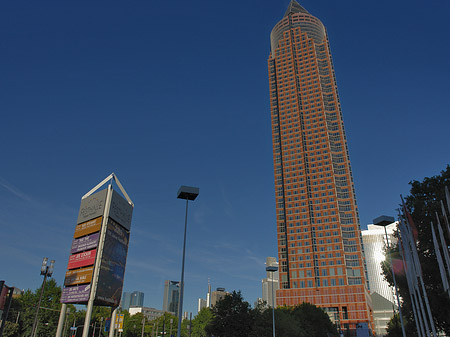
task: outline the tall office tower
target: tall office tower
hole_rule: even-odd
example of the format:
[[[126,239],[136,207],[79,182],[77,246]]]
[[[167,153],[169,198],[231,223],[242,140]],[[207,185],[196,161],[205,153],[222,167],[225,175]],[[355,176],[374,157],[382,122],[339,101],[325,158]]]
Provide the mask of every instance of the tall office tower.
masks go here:
[[[382,275],[381,263],[385,260],[385,254],[384,250],[386,245],[386,235],[383,227],[372,225],[368,225],[368,229],[362,231],[362,237],[364,246],[370,292],[371,293],[376,292],[391,302],[395,301],[392,288]],[[386,226],[386,230],[388,234],[389,244],[396,242],[396,240],[393,236],[397,223]]]
[[[121,305],[123,310],[129,310],[130,307],[138,307],[143,306],[144,298],[144,292],[135,291],[131,293],[125,292],[123,292],[122,296]]]
[[[304,302],[310,302],[327,310],[344,329],[354,332],[358,323],[372,325],[372,315],[366,277],[359,220],[339,98],[326,29],[321,22],[296,2],[292,0],[283,18],[276,24],[271,33],[271,51],[268,61],[272,126],[276,203],[278,250],[280,269],[280,289],[277,293],[277,305],[295,305]]]
[[[262,299],[268,307],[272,307],[272,303],[276,304],[276,292],[279,288],[279,271],[274,272],[267,272],[267,277],[262,280]],[[273,266],[278,267],[278,263],[274,257],[266,257],[266,267]]]
[[[127,292],[123,292],[121,302],[121,306],[123,310],[129,310],[131,302],[131,293]]]
[[[179,293],[180,282],[176,281],[174,281],[166,280],[165,282],[163,302],[163,311],[168,312],[170,312],[176,315],[178,315]]]
[[[371,296],[375,329],[377,336],[385,336],[387,325],[394,313],[393,307],[393,303],[396,303],[393,290],[382,274],[381,264],[385,259],[384,249],[386,245],[386,235],[383,227],[372,225],[368,225],[368,229],[362,231],[362,237],[364,246],[370,292]],[[390,244],[396,242],[396,239],[393,235],[397,224],[394,223],[386,227],[388,238]],[[394,307],[397,308],[396,304]]]
[[[144,293],[139,291],[133,291],[135,292],[131,293],[130,307],[142,307],[144,302]]]
[[[218,302],[224,298],[225,296],[229,294],[229,293],[225,291],[225,288],[217,288],[215,292],[214,290],[211,294],[211,304],[210,302],[211,307],[215,306],[217,302]]]

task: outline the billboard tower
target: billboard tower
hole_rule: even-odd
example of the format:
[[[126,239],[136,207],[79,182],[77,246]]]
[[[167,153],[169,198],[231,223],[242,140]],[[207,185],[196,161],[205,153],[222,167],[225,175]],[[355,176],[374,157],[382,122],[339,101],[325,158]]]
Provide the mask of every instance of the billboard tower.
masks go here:
[[[82,337],[88,336],[91,317],[94,304],[100,306],[109,306],[117,309],[120,302],[122,292],[132,215],[134,205],[116,175],[112,173],[90,191],[82,197],[79,213],[72,243],[63,290],[61,297],[62,306],[56,337],[61,337],[67,303],[87,305],[86,314]],[[125,199],[111,187],[114,179]],[[109,181],[109,185],[105,189],[97,191]],[[114,327],[115,310],[110,324]]]

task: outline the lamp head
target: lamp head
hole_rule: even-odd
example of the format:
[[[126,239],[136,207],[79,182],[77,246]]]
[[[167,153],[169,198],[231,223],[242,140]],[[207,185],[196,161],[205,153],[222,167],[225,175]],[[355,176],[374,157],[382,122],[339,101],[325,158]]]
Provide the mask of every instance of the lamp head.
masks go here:
[[[47,274],[48,277],[52,277],[51,276],[53,272],[55,260],[51,260],[50,262],[50,266],[48,267]]]
[[[41,275],[45,275],[45,274],[47,270],[47,266],[48,258],[46,258],[48,257],[44,258],[42,263],[41,270]]]
[[[381,226],[385,227],[392,223],[396,222],[395,221],[394,217],[390,216],[383,215],[374,219],[373,222],[374,225]]]

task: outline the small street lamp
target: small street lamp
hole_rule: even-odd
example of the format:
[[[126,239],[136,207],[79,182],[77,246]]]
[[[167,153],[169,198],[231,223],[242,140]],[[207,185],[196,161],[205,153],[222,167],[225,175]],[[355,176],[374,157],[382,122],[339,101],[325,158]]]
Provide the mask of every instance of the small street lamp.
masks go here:
[[[179,300],[178,317],[178,326],[177,337],[181,337],[181,328],[183,308],[183,302],[184,280],[185,253],[186,241],[187,224],[188,210],[188,201],[190,200],[194,201],[199,193],[199,188],[186,186],[181,186],[177,193],[177,199],[185,199],[186,201],[185,225],[184,232],[183,254],[182,257],[182,266],[180,288]]]
[[[51,277],[53,272],[55,260],[50,260],[50,265],[47,266],[48,258],[44,258],[42,264],[41,269],[41,273],[44,277],[43,283],[42,283],[40,295],[34,320],[32,328],[32,332],[31,337],[36,337],[37,330],[38,316],[39,311],[42,298],[47,278],[47,277]]]
[[[278,267],[276,266],[270,266],[266,267],[266,269],[267,272],[271,272],[272,278],[271,286],[272,290],[272,310],[273,328],[273,337],[275,337],[275,322],[274,303],[274,288],[273,290],[274,284],[274,271],[275,273],[278,269]]]
[[[375,225],[384,227],[387,247],[389,260],[390,261],[393,278],[395,292],[396,294],[397,301],[399,313],[403,337],[406,337],[401,309],[401,306],[399,298],[399,294],[396,282],[395,274],[391,256],[390,251],[390,247],[389,240],[386,227],[391,224],[395,222],[395,221],[394,217],[390,216],[383,215],[373,220],[373,224]]]

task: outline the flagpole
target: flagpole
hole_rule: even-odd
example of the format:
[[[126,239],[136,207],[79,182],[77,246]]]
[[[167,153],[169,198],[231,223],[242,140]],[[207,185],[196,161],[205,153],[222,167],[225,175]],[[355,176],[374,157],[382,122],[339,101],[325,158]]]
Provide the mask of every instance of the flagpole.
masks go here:
[[[441,225],[438,215],[437,211],[436,214],[437,220],[437,224],[440,240],[444,255],[445,263],[446,261],[447,271],[448,275],[450,276],[450,258],[447,244],[446,243]],[[450,297],[450,292],[449,295]]]
[[[423,324],[421,318],[418,314],[417,312],[418,308],[418,305],[416,295],[409,276],[410,271],[408,270],[410,269],[407,264],[406,261],[405,253],[403,247],[401,238],[399,238],[398,245],[400,255],[402,258],[403,266],[405,273],[406,278],[412,306],[413,312],[415,319],[416,328],[418,333],[419,337],[424,337]]]
[[[418,307],[421,318],[425,331],[423,332],[424,336],[428,336],[430,330],[429,328],[421,294],[419,289],[417,280],[418,276],[418,273],[416,269],[415,263],[413,263],[412,248],[411,243],[409,239],[409,235],[407,226],[401,220],[400,225],[402,237],[405,241],[406,245],[406,254],[407,264],[411,267],[409,272],[407,276],[412,284],[415,295],[419,303],[419,307]]]

